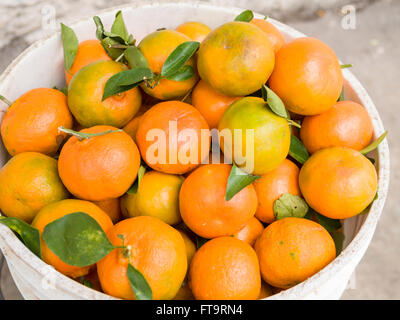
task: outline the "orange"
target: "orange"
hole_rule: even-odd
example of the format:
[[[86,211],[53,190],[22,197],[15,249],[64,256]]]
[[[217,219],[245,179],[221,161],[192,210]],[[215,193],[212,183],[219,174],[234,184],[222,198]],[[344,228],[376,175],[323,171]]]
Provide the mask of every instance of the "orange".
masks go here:
[[[194,41],[202,42],[207,35],[211,32],[211,30],[208,26],[203,23],[199,22],[185,22],[177,27],[176,30],[177,31],[184,34]]]
[[[107,125],[121,128],[131,120],[140,108],[141,104],[141,95],[140,91],[137,87],[110,97],[102,101],[105,85],[108,80],[117,73],[128,69],[124,64],[113,61],[101,61],[95,62],[81,69],[73,78],[70,83],[68,91],[68,105],[72,113],[78,122],[84,127],[91,127],[97,125]]]
[[[253,183],[258,197],[258,207],[255,216],[260,220],[266,223],[272,223],[275,219],[273,208],[274,202],[278,199],[285,193],[289,193],[293,195],[301,196],[301,194],[298,182],[299,173],[299,169],[296,164],[286,158],[277,168],[263,175]]]
[[[39,230],[41,235],[45,227],[50,223],[68,214],[78,212],[82,212],[87,214],[98,222],[102,229],[106,232],[113,226],[112,222],[108,215],[97,206],[90,202],[76,199],[67,199],[50,204],[39,211],[32,223],[33,227]],[[43,239],[41,239],[41,247],[42,259],[47,263],[53,266],[57,270],[65,275],[75,278],[88,274],[94,266],[81,267],[68,265],[64,262],[49,249]]]
[[[192,40],[182,33],[172,30],[160,30],[147,35],[140,43],[138,47],[145,57],[152,72],[158,75],[160,74],[164,63],[170,54],[181,44]],[[141,84],[141,88],[149,95],[161,100],[170,100],[185,96],[192,88],[196,83],[198,79],[196,68],[195,58],[193,57],[185,64],[191,66],[195,72],[195,76],[189,79],[182,81],[176,81],[163,78],[159,82],[154,88],[149,88],[145,83]]]
[[[62,183],[58,175],[57,168],[57,160],[42,154],[34,152],[25,152],[17,155],[9,160],[0,170],[0,210],[4,215],[21,219],[28,223],[30,223],[40,209],[49,204],[67,198],[69,195]]]
[[[200,80],[198,84],[195,87],[192,94],[192,103],[195,108],[197,108],[206,120],[210,128],[217,128],[220,121],[225,111],[233,102],[237,101],[241,97],[226,96],[214,90],[206,81]]]
[[[269,80],[270,87],[283,101],[287,109],[295,113],[303,115],[316,115],[328,110],[335,104],[339,97],[343,86],[343,78],[341,68],[338,60],[333,50],[327,45],[318,39],[307,37],[302,37],[291,41],[286,44],[277,52],[275,66],[274,70]]]
[[[55,89],[43,88],[38,88],[29,91],[16,100],[7,110],[3,118],[1,125],[1,134],[3,142],[9,154],[13,156],[19,153],[29,151],[38,152],[49,155],[54,155],[58,150],[67,135],[58,131],[58,126],[63,126],[67,128],[72,128],[73,124],[73,119],[67,105],[67,98],[63,93]]]
[[[266,33],[259,28],[252,24],[244,22],[228,22],[212,31],[201,44],[198,54],[198,71],[201,79],[207,82],[216,90],[225,95],[232,96],[244,96],[252,93],[260,89],[266,82],[273,71],[275,58],[272,46]]]
[[[209,152],[210,141],[208,124],[199,111],[189,104],[178,101],[169,101],[157,104],[154,106],[143,115],[136,133],[136,139],[142,156],[145,162],[153,169],[161,172],[173,174],[183,174],[192,170],[197,167]],[[202,138],[202,132],[206,133]]]
[[[184,240],[186,249],[187,260],[188,262],[188,266],[190,266],[190,264],[197,249],[195,244],[192,240],[188,235],[187,233],[183,231],[178,229],[179,232]]]
[[[107,54],[99,40],[87,40],[80,43],[78,49],[75,59],[69,71],[65,70],[65,74],[67,85],[69,85],[70,81],[74,75],[76,73],[82,68],[94,62],[104,60],[112,60]]]
[[[336,255],[336,251],[334,242],[327,230],[317,223],[306,219],[294,218],[285,218],[274,222],[267,227],[259,239],[256,250],[260,264],[261,273],[264,281],[273,286],[285,289],[296,285],[310,277],[322,269],[332,261]]]
[[[238,239],[246,242],[252,246],[254,245],[257,239],[262,233],[264,229],[264,227],[260,221],[256,218],[252,217],[246,225],[232,236]]]
[[[122,131],[118,132],[114,132],[81,140],[74,136],[69,139],[62,149],[59,158],[58,168],[61,179],[69,191],[75,196],[81,199],[93,201],[100,201],[120,197],[128,190],[136,178],[140,163],[140,155],[137,147],[129,135]],[[83,133],[100,133],[109,130],[117,130],[117,128],[106,126],[96,126],[91,128],[82,130]]]
[[[136,193],[125,194],[121,199],[121,206],[125,216],[133,217],[138,216],[151,216],[159,219],[168,224],[173,225],[181,222],[181,217],[179,211],[179,191],[184,180],[184,178],[180,176],[162,173],[155,171],[148,171],[143,176],[141,180]]]
[[[114,224],[121,220],[122,216],[120,205],[120,199],[118,198],[112,198],[114,199],[109,199],[101,201],[94,201],[95,204],[101,209],[108,214]]]
[[[285,44],[285,40],[282,34],[281,33],[274,25],[267,21],[263,19],[259,19],[255,18],[256,19],[252,19],[250,23],[251,23],[257,26],[263,31],[266,33],[272,45],[273,49],[275,53]]]
[[[142,117],[142,116],[148,109],[146,106],[142,105],[138,112],[135,114],[134,118],[127,123],[122,129],[136,142],[136,134],[139,124],[140,120]]]
[[[225,112],[219,124],[218,128],[220,132],[221,140],[220,146],[225,156],[229,159],[233,159],[236,164],[245,171],[257,175],[262,175],[278,167],[281,162],[285,159],[288,153],[290,145],[290,130],[287,120],[277,115],[270,110],[263,99],[255,97],[245,97],[233,103]]]
[[[205,238],[213,238],[223,236],[232,235],[244,227],[254,215],[257,207],[257,197],[253,186],[250,185],[238,192],[233,198],[228,201],[225,200],[225,193],[228,179],[232,166],[225,164],[208,164],[200,167],[191,173],[186,179],[182,185],[179,197],[180,210],[182,218],[186,225],[194,232],[198,235]]]
[[[313,154],[306,162],[300,170],[299,181],[300,188],[303,195],[308,204],[315,210],[323,215],[333,219],[346,219],[361,213],[373,200],[377,191],[377,174],[373,165],[367,158],[357,151],[343,147],[333,147],[320,150]]]
[[[258,299],[264,299],[268,297],[273,295],[274,294],[272,290],[271,286],[270,286],[266,283],[263,280],[261,283],[261,288]]]
[[[318,115],[312,116],[308,116],[304,118],[300,132],[301,139],[308,151],[312,153],[324,148],[339,146],[351,148],[357,150],[361,150],[366,147],[370,143],[373,133],[373,127],[371,119],[365,108],[359,104],[351,101],[339,101],[332,108]]]
[[[230,237],[220,237],[209,241],[202,246],[196,253],[192,261],[189,272],[189,284],[196,299],[201,300],[246,300],[257,299],[259,295],[261,287],[261,280],[258,260],[255,252],[251,246],[240,240]]]
[[[135,299],[134,294],[129,282],[127,275],[127,266],[130,260],[131,265],[141,272],[151,287],[154,300],[166,300],[173,299],[179,290],[186,274],[187,268],[187,260],[184,240],[178,231],[160,220],[152,217],[141,216],[124,220],[115,225],[107,234],[109,239],[115,246],[122,246],[122,240],[118,237],[123,236],[126,249],[116,248],[104,258],[97,263],[97,269],[99,278],[104,292],[113,296],[124,299]]]

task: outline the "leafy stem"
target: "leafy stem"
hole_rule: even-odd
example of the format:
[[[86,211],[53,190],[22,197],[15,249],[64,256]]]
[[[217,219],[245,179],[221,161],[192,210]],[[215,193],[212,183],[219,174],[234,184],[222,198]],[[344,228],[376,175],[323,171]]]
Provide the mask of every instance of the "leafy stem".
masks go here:
[[[123,130],[119,129],[115,130],[107,130],[103,132],[94,133],[90,133],[78,132],[71,129],[68,129],[62,126],[61,126],[57,128],[59,129],[58,130],[74,136],[78,138],[79,141],[81,141],[85,139],[88,139],[93,137],[100,136],[111,133],[115,132],[119,132]]]
[[[2,95],[0,95],[0,100],[7,104],[9,106],[13,105],[12,104],[12,102]]]

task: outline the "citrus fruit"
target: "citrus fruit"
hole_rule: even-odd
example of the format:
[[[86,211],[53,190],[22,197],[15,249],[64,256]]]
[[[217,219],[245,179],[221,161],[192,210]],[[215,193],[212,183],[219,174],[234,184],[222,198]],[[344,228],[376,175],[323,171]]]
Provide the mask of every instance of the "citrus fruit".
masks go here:
[[[140,163],[140,155],[137,147],[129,135],[122,131],[118,132],[113,132],[81,140],[74,136],[69,139],[62,149],[59,158],[58,168],[61,179],[69,191],[75,196],[81,199],[93,201],[100,201],[120,197],[128,190],[136,178]],[[111,130],[117,130],[117,128],[106,126],[97,126],[79,131],[82,133],[101,133]]]
[[[247,243],[252,246],[254,245],[258,237],[260,236],[264,229],[264,227],[260,221],[256,218],[252,217],[246,225],[232,236]]]
[[[339,146],[351,148],[357,150],[361,150],[366,147],[370,143],[373,133],[373,127],[371,119],[366,109],[359,104],[351,101],[339,101],[332,108],[318,115],[305,117],[302,123],[300,134],[301,139],[308,151],[312,153],[324,148]]]
[[[315,115],[323,112],[331,108],[335,104],[339,97],[342,90],[343,82],[343,78],[341,68],[338,60],[334,52],[328,45],[317,39],[309,37],[301,37],[293,40],[284,45],[276,54],[275,68],[269,80],[270,87],[283,101],[287,109],[295,113],[303,115]]]
[[[30,223],[40,209],[49,204],[67,198],[69,195],[58,176],[57,167],[57,161],[49,156],[34,152],[25,152],[17,155],[10,159],[0,170],[0,210],[5,216],[18,218]]]
[[[285,41],[284,37],[281,33],[274,25],[267,21],[263,19],[261,19],[253,18],[250,23],[254,24],[267,34],[272,46],[275,53],[284,45]]]
[[[138,47],[146,59],[150,68],[154,74],[159,75],[165,62],[170,54],[181,44],[192,40],[182,33],[172,30],[159,30],[148,35],[141,41]],[[195,72],[195,74],[192,78],[182,81],[176,81],[163,78],[159,82],[153,89],[144,83],[140,87],[149,95],[161,100],[170,100],[185,96],[197,82],[198,78],[196,71],[196,64],[193,56],[186,64],[191,66]]]
[[[136,193],[128,193],[123,196],[121,200],[121,206],[125,216],[133,217],[138,216],[151,216],[159,219],[168,224],[173,225],[178,223],[182,220],[179,211],[179,191],[184,180],[184,178],[180,176],[163,173],[155,171],[149,171],[144,174],[137,189]]]
[[[252,93],[260,89],[266,82],[270,76],[274,67],[274,54],[272,46],[267,35],[259,28],[252,24],[243,22],[228,22],[212,31],[201,44],[198,54],[198,62],[197,66],[200,77],[218,91],[225,95],[232,96],[244,96]]]
[[[187,260],[188,262],[188,266],[190,266],[191,261],[197,249],[195,244],[192,240],[187,234],[187,233],[183,231],[178,229],[179,232],[184,240],[186,249]]]
[[[192,261],[189,272],[189,284],[196,299],[201,300],[245,300],[256,299],[259,295],[261,287],[261,280],[258,260],[255,252],[250,245],[240,240],[230,237],[220,237],[206,242],[196,253]]]
[[[209,128],[206,121],[197,109],[190,105],[179,101],[169,101],[157,104],[150,109],[143,115],[136,133],[136,140],[142,156],[146,163],[155,170],[172,174],[183,174],[196,168],[209,153],[210,139],[208,132]],[[206,134],[202,139],[202,131]]]
[[[241,98],[240,97],[230,96],[226,96],[214,90],[209,84],[202,80],[201,79],[195,87],[192,93],[192,103],[194,107],[200,111],[200,112],[206,120],[210,128],[217,128],[220,120],[225,110],[234,102]]]
[[[301,191],[305,199],[310,206],[319,213],[333,219],[346,219],[361,213],[373,200],[377,191],[377,176],[374,165],[367,158],[357,151],[343,147],[333,147],[320,150],[316,152],[308,159],[300,170],[299,183]]]
[[[264,231],[258,241],[256,249],[260,265],[261,273],[264,281],[273,286],[285,289],[293,286],[307,279],[322,269],[332,261],[336,255],[336,251],[334,242],[327,230],[317,223],[306,219],[296,218],[285,218],[276,221],[269,225]]]
[[[120,248],[115,249],[104,258],[97,263],[97,269],[99,278],[104,292],[116,297],[126,299],[134,299],[135,297],[127,276],[127,267],[128,262],[144,276],[151,288],[154,300],[168,300],[174,298],[179,290],[186,274],[187,268],[187,261],[185,244],[179,232],[167,224],[156,218],[144,216],[123,220],[110,229],[107,234],[110,241],[117,246],[121,246],[123,243],[122,236],[124,239],[125,250]]]
[[[190,22],[186,22],[180,25],[176,28],[176,32],[177,31],[184,34],[192,40],[195,41],[202,42],[207,35],[211,32],[211,30],[208,26],[203,23],[199,22],[192,21]]]
[[[136,135],[140,120],[142,117],[142,116],[148,109],[146,106],[142,105],[142,106],[139,110],[135,115],[134,118],[129,121],[122,129],[136,142]]]
[[[287,120],[273,113],[268,107],[266,103],[263,99],[255,97],[245,97],[233,103],[224,113],[218,127],[221,137],[221,148],[227,158],[233,159],[236,164],[245,171],[257,175],[262,175],[278,167],[281,162],[285,159],[288,153],[290,145],[290,130]],[[228,135],[226,139],[224,132]]]
[[[70,83],[68,91],[68,105],[72,113],[78,122],[84,127],[91,127],[97,125],[106,125],[118,127],[122,127],[130,121],[140,108],[141,104],[141,94],[139,88],[134,88],[102,100],[106,82],[113,76],[120,72],[128,69],[124,64],[113,61],[99,61],[86,66],[76,73]]]
[[[94,62],[104,60],[112,60],[107,54],[100,41],[98,40],[87,40],[80,43],[73,63],[69,71],[65,71],[65,75],[67,86],[74,75],[82,68]]]
[[[187,281],[185,279],[184,281],[176,296],[175,296],[173,300],[194,300],[194,297],[192,292]]]
[[[46,88],[38,88],[29,91],[16,100],[7,110],[4,115],[1,125],[1,134],[3,142],[9,154],[13,156],[19,153],[31,151],[38,152],[49,155],[54,155],[58,150],[67,135],[58,131],[58,126],[63,126],[67,128],[72,128],[73,122],[72,116],[68,109],[66,96],[58,90]]]
[[[202,237],[209,238],[231,235],[243,228],[250,220],[253,217],[257,207],[257,197],[253,186],[249,185],[239,192],[228,201],[225,200],[225,194],[228,178],[231,170],[231,166],[226,164],[207,164],[199,167],[188,176],[182,185],[179,197],[179,202],[181,215],[184,222],[193,232]]]
[[[120,205],[120,199],[118,198],[112,198],[114,199],[109,199],[101,201],[94,201],[94,205],[95,204],[106,213],[108,214],[114,224],[121,220],[122,216]]]
[[[299,169],[296,164],[286,158],[277,168],[263,175],[253,183],[255,189],[258,197],[258,207],[255,216],[260,220],[266,223],[272,223],[275,219],[273,208],[274,202],[284,194],[289,193],[297,196],[301,196],[301,194],[298,182],[299,173]]]
[[[81,212],[85,213],[97,221],[97,222],[106,233],[112,226],[112,222],[108,215],[96,205],[88,201],[73,199],[67,199],[50,204],[41,209],[36,216],[32,223],[33,227],[39,230],[41,235],[45,227],[50,223],[70,213]],[[41,252],[43,261],[53,266],[57,270],[65,275],[75,278],[86,275],[94,266],[81,267],[69,265],[64,262],[49,249],[43,239],[41,239]]]

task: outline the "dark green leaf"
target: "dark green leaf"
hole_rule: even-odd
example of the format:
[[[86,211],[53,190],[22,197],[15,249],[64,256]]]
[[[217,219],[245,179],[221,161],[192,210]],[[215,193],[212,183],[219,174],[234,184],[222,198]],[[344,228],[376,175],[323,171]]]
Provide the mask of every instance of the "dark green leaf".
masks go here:
[[[196,241],[197,249],[198,249],[208,241],[209,241],[209,239],[203,238],[197,235],[196,236]]]
[[[18,234],[27,248],[40,258],[41,258],[40,235],[39,231],[20,219],[12,217],[0,217],[0,223],[5,225]]]
[[[328,232],[332,232],[337,230],[341,228],[342,224],[341,224],[340,220],[336,219],[332,219],[324,216],[314,211],[315,214],[317,219],[318,223],[325,228]]]
[[[189,65],[184,65],[180,70],[179,68],[178,72],[168,77],[166,77],[167,79],[177,81],[184,81],[189,79],[193,77],[195,73],[194,72],[193,68]]]
[[[124,55],[131,69],[142,68],[149,68],[148,63],[146,59],[139,49],[135,46],[129,46],[125,51]]]
[[[330,233],[335,244],[336,252],[336,256],[337,256],[341,253],[343,249],[343,245],[345,237],[344,233],[342,232],[336,231]]]
[[[342,64],[344,65],[340,65],[341,69],[344,69],[353,67],[353,65],[351,64]]]
[[[61,32],[63,45],[64,59],[64,64],[65,70],[69,71],[75,59],[78,50],[79,44],[77,37],[74,31],[70,28],[62,23],[61,24]]]
[[[127,276],[129,280],[130,284],[135,296],[136,300],[152,300],[153,296],[151,288],[144,276],[143,277],[142,273],[129,263],[127,269]]]
[[[379,145],[385,138],[388,133],[388,131],[385,131],[380,137],[368,146],[359,152],[364,155],[365,155],[377,148]]]
[[[114,60],[115,60],[121,56],[124,52],[125,49],[117,48],[113,48],[113,46],[117,46],[121,43],[114,39],[109,37],[105,37],[101,42],[102,45],[108,55]]]
[[[119,35],[112,32],[104,31],[104,36],[110,38],[116,42],[116,44],[122,45],[126,45],[127,44],[124,38],[123,38]]]
[[[265,85],[263,85],[262,88],[262,96],[264,100],[265,101],[266,101],[271,110],[277,115],[284,118],[288,118],[288,114],[282,101],[279,97],[279,96],[275,94],[272,90]]]
[[[303,218],[308,213],[309,209],[308,205],[301,197],[287,193],[285,193],[278,199],[274,202],[273,209],[274,215],[277,220],[289,217]]]
[[[120,36],[126,43],[128,42],[129,34],[126,28],[126,26],[121,11],[118,11],[115,17],[115,19],[111,28],[111,33]]]
[[[137,178],[133,184],[127,192],[129,194],[136,194],[137,191],[140,183],[146,171],[146,166],[142,165],[140,165],[137,176]]]
[[[124,92],[133,88],[137,86],[146,79],[152,79],[153,75],[152,71],[148,68],[138,68],[134,69],[126,70],[118,73],[111,77],[107,82],[104,89],[103,100],[107,99],[107,98],[120,93]]]
[[[94,288],[93,284],[90,280],[84,279],[82,283],[83,285],[92,289]]]
[[[298,139],[295,135],[291,134],[291,140],[289,152],[289,155],[297,161],[302,164],[304,164],[307,160],[309,158],[309,154],[307,150],[303,144],[300,139]]]
[[[44,229],[42,235],[43,239],[50,250],[64,262],[70,265],[82,267],[89,266],[100,260],[113,250],[114,246],[109,241],[105,233],[95,219],[83,212],[75,212],[64,216],[48,224]]]
[[[234,164],[233,165],[227,182],[227,186],[225,196],[225,200],[228,201],[233,198],[236,194],[249,185],[257,179],[261,177],[262,176],[251,175],[246,173],[240,169]]]
[[[235,17],[234,21],[251,22],[249,21],[253,20],[254,16],[253,12],[250,10],[245,10],[237,16]]]
[[[104,28],[103,24],[101,20],[98,16],[94,16],[93,19],[95,23],[96,27],[96,36],[99,41],[103,40],[104,36]]]
[[[337,101],[339,101],[337,102],[341,101],[345,100],[344,93],[344,87],[342,87],[342,90],[340,95]]]
[[[173,52],[169,55],[164,64],[162,68],[161,75],[162,76],[167,78],[173,75],[179,71],[183,66],[193,55],[198,49],[200,44],[199,42],[192,41],[188,41],[181,44],[175,48]]]

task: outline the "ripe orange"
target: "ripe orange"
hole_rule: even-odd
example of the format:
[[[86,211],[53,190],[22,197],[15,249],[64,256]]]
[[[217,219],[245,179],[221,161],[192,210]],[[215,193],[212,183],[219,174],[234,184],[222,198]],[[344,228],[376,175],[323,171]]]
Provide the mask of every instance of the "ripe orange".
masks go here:
[[[94,62],[105,60],[112,60],[107,54],[99,40],[87,40],[80,43],[78,49],[75,59],[69,71],[65,71],[65,77],[68,86],[70,81],[75,74],[82,68]]]
[[[272,24],[264,19],[261,19],[253,18],[250,23],[254,24],[267,34],[268,37],[272,45],[275,54],[285,43],[285,40],[283,36],[279,30]]]
[[[146,59],[151,70],[156,74],[160,74],[165,61],[177,46],[183,43],[192,40],[182,33],[172,30],[160,30],[147,35],[140,43],[138,47]],[[170,100],[185,96],[197,82],[198,78],[196,68],[195,58],[193,57],[185,64],[191,66],[195,72],[195,76],[189,79],[182,81],[177,81],[165,79],[161,79],[159,83],[153,89],[147,86],[145,83],[141,84],[141,88],[149,95],[161,100]]]
[[[101,201],[94,201],[95,204],[106,213],[108,214],[108,215],[111,219],[113,223],[116,223],[122,219],[122,215],[120,205],[120,199],[118,198],[111,198],[113,199],[109,199]]]
[[[260,221],[256,218],[252,217],[246,225],[232,236],[240,240],[244,241],[250,245],[253,246],[258,238],[262,233],[264,229],[264,227]]]
[[[291,41],[286,44],[277,52],[275,66],[274,70],[269,80],[270,87],[283,101],[286,107],[292,112],[303,115],[316,115],[328,110],[335,104],[339,97],[343,86],[343,78],[341,68],[338,60],[333,50],[327,45],[318,39],[307,37],[303,37]]]
[[[107,125],[121,128],[130,121],[140,108],[142,99],[140,91],[137,87],[110,97],[102,101],[105,84],[111,77],[118,73],[128,69],[125,65],[121,63],[113,61],[99,61],[82,68],[72,79],[68,91],[68,105],[72,113],[78,122],[84,127],[91,127],[97,125]]]
[[[160,103],[154,106],[143,115],[137,131],[136,138],[141,154],[145,162],[153,169],[161,172],[173,174],[183,174],[196,168],[209,153],[210,140],[207,123],[199,111],[190,105],[179,101],[170,101]],[[202,138],[202,129],[206,135]]]
[[[258,260],[255,252],[251,246],[244,242],[232,237],[220,237],[209,241],[202,246],[196,253],[192,261],[189,272],[189,284],[196,299],[201,300],[244,300],[257,299],[259,295],[261,287],[261,280]]]
[[[135,299],[134,294],[127,277],[127,266],[129,262],[140,272],[141,272],[151,287],[154,300],[168,300],[174,298],[180,288],[186,274],[187,268],[187,260],[184,240],[178,231],[160,220],[152,217],[141,216],[124,220],[115,225],[107,234],[109,239],[115,246],[122,246],[122,240],[118,237],[121,235],[125,238],[124,243],[127,247],[126,249],[116,248],[104,258],[97,263],[97,269],[99,278],[104,292],[113,296],[124,299]]]
[[[187,260],[188,262],[188,267],[189,267],[195,253],[197,249],[195,244],[192,240],[188,235],[187,233],[181,230],[177,229],[181,235],[184,240],[186,249]]]
[[[308,204],[319,213],[330,218],[337,219],[346,219],[361,213],[373,200],[377,191],[377,174],[373,165],[367,158],[357,151],[343,147],[333,147],[320,150],[313,154],[306,162],[300,170],[299,181],[300,188],[303,195]]]
[[[192,40],[195,41],[202,42],[207,35],[211,32],[211,30],[208,26],[203,23],[199,22],[187,22],[180,25],[176,28],[176,32],[177,31],[184,34]]]
[[[277,168],[263,175],[253,183],[258,197],[258,207],[255,216],[260,220],[267,223],[272,223],[275,219],[273,211],[273,205],[276,200],[285,193],[289,193],[293,195],[301,196],[298,180],[299,174],[299,169],[296,164],[286,158]]]
[[[9,154],[13,156],[19,153],[30,151],[43,153],[49,155],[54,155],[58,150],[67,135],[58,131],[58,126],[63,126],[67,128],[72,128],[73,124],[73,119],[67,105],[67,98],[63,93],[55,89],[43,88],[37,88],[29,91],[16,100],[7,110],[3,118],[1,125],[1,134],[3,142]]]
[[[255,97],[245,97],[233,103],[225,112],[219,124],[218,128],[220,132],[221,140],[220,146],[225,156],[229,159],[233,158],[234,162],[241,168],[248,173],[259,175],[264,174],[278,167],[281,162],[285,159],[288,153],[290,145],[290,130],[287,120],[277,115],[270,110],[263,99]],[[235,134],[237,138],[235,143]]]
[[[312,116],[308,116],[304,118],[300,132],[301,139],[308,151],[312,153],[324,148],[339,146],[351,148],[357,150],[361,150],[366,147],[370,143],[373,133],[373,127],[371,119],[366,109],[359,104],[351,101],[339,101],[332,108],[318,115]]]
[[[136,135],[140,120],[142,117],[142,116],[148,109],[146,106],[142,105],[138,112],[135,114],[134,118],[127,123],[122,129],[136,142]]]
[[[180,212],[183,220],[188,227],[199,236],[206,238],[213,238],[223,236],[231,235],[243,228],[250,220],[253,217],[257,207],[257,197],[253,186],[250,185],[240,191],[229,201],[225,201],[225,194],[228,178],[231,170],[231,166],[226,164],[210,164],[199,167],[188,176],[182,185],[179,197]]]
[[[140,155],[137,147],[129,135],[122,131],[93,137],[81,141],[75,136],[71,137],[63,147],[60,154],[58,168],[61,179],[69,191],[78,198],[93,201],[100,201],[120,197],[128,190],[136,178],[140,163]],[[83,133],[100,133],[109,130],[117,130],[117,128],[106,126],[96,126],[91,128],[82,130]]]
[[[87,214],[97,221],[103,230],[106,232],[113,226],[111,219],[106,213],[97,206],[90,202],[76,199],[69,199],[56,202],[48,205],[39,211],[32,223],[32,226],[37,229],[42,234],[46,225],[68,214],[76,212],[83,212]],[[75,278],[86,275],[94,266],[81,267],[68,265],[64,262],[50,250],[42,238],[41,243],[41,247],[42,259],[47,263],[53,266],[56,270],[68,276]]]
[[[62,183],[58,175],[57,168],[57,160],[42,154],[34,152],[25,152],[17,155],[9,160],[0,170],[0,209],[3,214],[9,217],[15,217],[23,220],[29,224],[40,209],[49,204],[67,198],[69,195]]]
[[[293,286],[307,279],[319,271],[332,261],[336,255],[336,251],[334,241],[328,232],[319,224],[306,219],[294,218],[285,218],[274,222],[267,227],[257,242],[256,250],[260,264],[261,273],[264,281],[273,286],[285,289]]]
[[[225,111],[233,102],[237,101],[241,97],[226,96],[214,90],[209,84],[202,80],[201,79],[195,87],[192,94],[192,103],[195,108],[197,108],[206,120],[210,128],[217,128],[220,121]]]
[[[198,69],[201,79],[207,82],[216,90],[225,95],[232,96],[244,96],[252,93],[260,89],[266,82],[270,76],[274,67],[275,58],[272,46],[266,33],[261,30],[253,24],[242,22],[228,22],[212,31],[201,44],[198,54]]]

